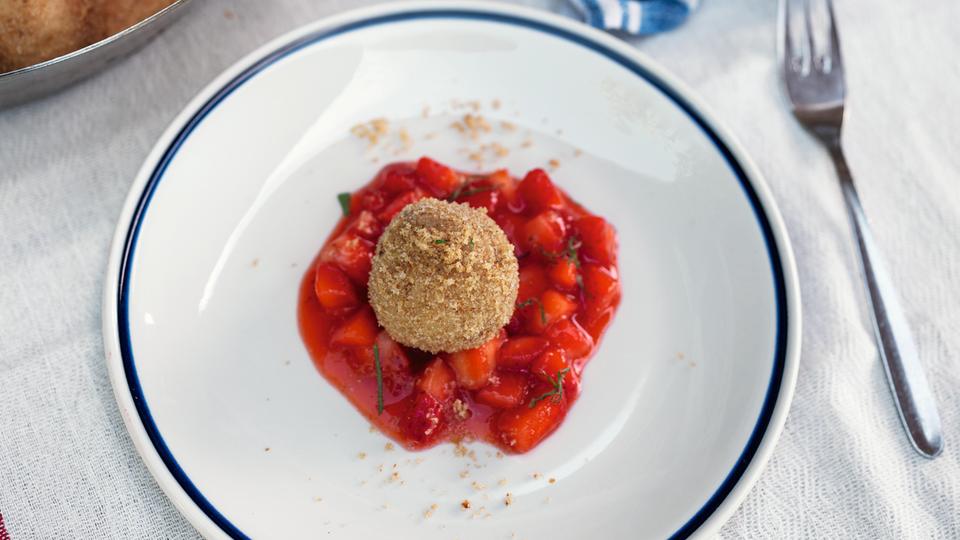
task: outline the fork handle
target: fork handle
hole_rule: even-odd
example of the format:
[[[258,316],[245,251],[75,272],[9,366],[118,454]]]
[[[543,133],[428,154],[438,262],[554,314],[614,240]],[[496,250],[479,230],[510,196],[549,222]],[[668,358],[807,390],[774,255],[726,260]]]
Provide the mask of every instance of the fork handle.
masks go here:
[[[943,444],[940,419],[934,398],[918,356],[916,345],[899,300],[862,208],[854,183],[840,144],[836,141],[828,146],[838,174],[844,198],[856,237],[858,250],[874,323],[874,328],[886,374],[901,420],[912,444],[919,453],[928,458],[936,457],[942,450]]]

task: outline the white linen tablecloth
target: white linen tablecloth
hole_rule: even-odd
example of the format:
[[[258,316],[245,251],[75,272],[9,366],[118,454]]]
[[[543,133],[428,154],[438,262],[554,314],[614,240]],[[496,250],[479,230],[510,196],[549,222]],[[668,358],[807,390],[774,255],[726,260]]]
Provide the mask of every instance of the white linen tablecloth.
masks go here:
[[[866,312],[845,213],[829,158],[790,116],[780,91],[774,54],[776,7],[772,0],[706,0],[684,25],[666,34],[633,41],[637,47],[688,83],[733,131],[765,174],[784,216],[798,260],[804,312],[803,351],[795,398],[782,436],[769,465],[741,508],[720,532],[724,538],[960,538],[960,121],[959,2],[931,0],[922,3],[837,0],[850,92],[846,143],[848,158],[907,311],[942,415],[947,448],[937,460],[927,461],[910,449],[891,401]],[[50,98],[0,113],[0,512],[12,538],[195,538],[197,534],[162,494],[137,455],[121,421],[106,372],[100,331],[100,303],[108,248],[122,203],[139,165],[164,128],[189,99],[223,69],[269,39],[302,24],[364,2],[340,0],[204,0],[149,46],[103,74]],[[573,15],[565,0],[527,0],[527,4]]]

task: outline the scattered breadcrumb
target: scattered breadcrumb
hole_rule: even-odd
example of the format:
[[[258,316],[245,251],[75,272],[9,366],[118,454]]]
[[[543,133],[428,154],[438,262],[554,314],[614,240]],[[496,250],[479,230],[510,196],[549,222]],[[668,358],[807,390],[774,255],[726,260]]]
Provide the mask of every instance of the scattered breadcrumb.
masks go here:
[[[388,121],[383,118],[376,118],[366,123],[361,123],[354,126],[350,130],[352,134],[359,138],[366,139],[371,147],[376,145],[382,137],[388,133],[389,125]]]
[[[494,142],[490,146],[494,153],[498,157],[503,157],[509,154],[508,149],[498,143]]]
[[[470,516],[473,520],[479,517],[488,518],[492,515],[486,510],[486,508],[482,506]]]
[[[516,129],[516,125],[514,123],[507,121],[501,121],[500,125],[503,130],[508,131],[513,131]]]
[[[383,464],[379,464],[377,468],[378,472],[383,472],[384,466]]]
[[[317,502],[321,502],[323,500],[322,497],[316,496],[318,497],[314,497],[314,501]]]
[[[438,504],[434,503],[424,512],[424,517],[426,518],[430,518],[435,512],[438,508]]]
[[[557,482],[556,478],[552,478],[551,476],[548,481],[549,484],[555,484]]]
[[[573,152],[573,153],[575,157],[579,157],[583,153],[581,149],[577,148],[575,148]]]
[[[542,476],[542,474],[538,472],[536,472],[532,474],[532,478],[535,479],[540,479]]]
[[[504,478],[499,480],[498,483],[499,486],[504,486],[508,483],[507,479]]]
[[[491,127],[488,121],[481,115],[478,114],[466,113],[461,120],[453,123],[452,127],[461,133],[467,136],[472,140],[476,140],[481,134],[491,132]]]
[[[480,491],[484,490],[487,486],[486,485],[482,483],[477,481],[473,481],[471,485],[475,490]]]
[[[400,476],[399,472],[395,471],[391,474],[390,479],[390,481],[393,482],[398,481],[400,480]]]
[[[510,506],[513,502],[513,498],[511,493],[507,492],[509,493],[506,493],[504,501],[506,506]]]
[[[393,443],[389,442],[387,442],[384,447],[385,450],[388,451],[393,451],[395,447]]]
[[[457,420],[463,421],[469,418],[470,414],[470,410],[468,405],[458,398],[459,399],[455,399],[452,405],[453,411],[455,416]]]
[[[398,132],[398,136],[401,143],[401,147],[396,153],[408,150],[412,145],[412,139],[409,133],[405,128],[401,128]]]
[[[264,450],[265,452],[269,452],[271,450],[270,447],[265,447]]]
[[[497,450],[495,457],[498,459],[502,459],[504,458],[504,454],[502,452],[498,451]]]
[[[548,163],[552,170],[553,169],[557,169],[560,165],[560,164],[559,160],[555,159],[549,159]]]
[[[368,455],[364,452],[359,452],[357,456],[358,456],[358,458],[362,460],[366,458],[367,456]]]
[[[454,448],[454,455],[458,457],[462,457],[466,456],[469,450],[463,443],[462,440],[456,440]]]
[[[471,508],[471,504],[469,500],[465,499],[461,502],[461,507],[466,510]]]
[[[526,139],[520,144],[521,148],[527,148],[531,146],[532,146],[533,142],[531,139]]]
[[[499,99],[496,98],[492,100],[491,105],[494,110],[499,110],[501,106],[501,103]]]
[[[469,475],[469,469],[465,469],[459,473],[460,478],[467,478]]]
[[[255,258],[251,261],[250,266],[254,268],[255,268],[258,266],[259,262],[259,258]]]

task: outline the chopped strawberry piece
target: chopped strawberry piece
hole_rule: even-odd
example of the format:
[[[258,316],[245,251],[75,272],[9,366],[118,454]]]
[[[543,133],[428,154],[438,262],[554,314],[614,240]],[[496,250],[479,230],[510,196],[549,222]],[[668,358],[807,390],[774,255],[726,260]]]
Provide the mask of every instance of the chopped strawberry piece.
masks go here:
[[[574,225],[582,241],[582,252],[589,258],[603,265],[613,265],[616,261],[617,241],[615,232],[612,226],[599,216],[587,216],[579,218]]]
[[[385,205],[387,201],[382,192],[371,189],[367,189],[354,195],[350,213],[352,215],[356,214],[359,210],[364,209],[371,212],[379,212]]]
[[[561,371],[570,367],[570,363],[564,351],[558,347],[551,347],[534,360],[530,367],[530,372],[542,378],[546,382],[551,384],[556,381]]]
[[[620,287],[614,271],[592,264],[586,264],[583,268],[584,293],[587,306],[587,312],[598,313],[604,310],[615,302],[619,296]]]
[[[334,264],[342,270],[358,285],[365,286],[367,282],[371,266],[371,260],[374,248],[374,243],[364,238],[359,237],[354,234],[347,232],[336,238],[323,248],[320,255],[320,261]]]
[[[576,312],[578,303],[566,295],[553,289],[547,289],[540,297],[538,305],[535,301],[531,306],[525,307],[524,314],[528,329],[531,333],[540,334],[553,323],[562,319],[568,318]]]
[[[570,291],[577,289],[577,267],[574,261],[565,256],[560,258],[549,267],[548,275],[552,283],[562,289]]]
[[[370,309],[365,307],[347,318],[337,327],[333,331],[330,341],[331,345],[343,347],[343,346],[372,347],[377,337],[378,331],[377,324],[373,313]]]
[[[385,330],[381,330],[376,338],[377,354],[379,357],[382,371],[385,373],[409,372],[410,364],[408,357],[402,346],[392,339]]]
[[[426,197],[424,193],[418,189],[416,189],[399,196],[392,200],[377,216],[378,220],[385,225],[389,224],[393,217],[405,207]]]
[[[599,311],[588,313],[586,318],[583,323],[583,327],[591,336],[596,344],[598,343],[603,333],[615,314],[616,308],[612,306]]]
[[[360,300],[353,285],[348,277],[337,267],[329,263],[322,263],[317,265],[315,272],[314,288],[317,299],[322,306],[329,310],[354,307],[359,304]]]
[[[514,247],[515,255],[519,257],[523,256],[527,251],[525,242],[520,241],[523,234],[523,229],[526,223],[526,219],[522,215],[509,213],[496,213],[493,218],[503,231],[507,238]]]
[[[523,227],[521,241],[528,250],[541,250],[545,252],[556,252],[562,249],[566,227],[564,222],[560,215],[553,211],[545,211],[528,221]]]
[[[381,225],[370,211],[361,210],[347,228],[347,231],[372,241],[376,241],[379,237],[382,231]]]
[[[443,404],[431,395],[425,392],[417,392],[407,413],[404,424],[404,430],[411,439],[422,443],[436,438],[446,428],[443,419]]]
[[[574,320],[569,319],[559,321],[548,329],[547,334],[552,344],[566,351],[570,359],[577,359],[588,355],[593,348],[594,344],[594,340],[592,336]]]
[[[435,195],[440,198],[445,198],[452,194],[457,187],[462,183],[462,179],[460,175],[452,169],[433,160],[426,157],[421,157],[417,164],[417,173],[425,186]]]
[[[410,375],[410,362],[403,348],[398,344],[384,331],[380,331],[374,342],[377,348],[376,355],[372,347],[353,347],[350,352],[353,356],[352,364],[359,374],[368,375],[374,375],[376,371],[375,360],[379,356],[381,370],[384,378],[385,394],[397,393],[392,391],[392,385],[398,388],[409,385],[403,384],[397,384],[401,379],[406,380]],[[409,386],[413,386],[411,380]]]
[[[521,303],[532,298],[538,298],[542,292],[546,290],[548,286],[547,278],[542,266],[535,264],[523,265],[519,270],[519,283],[517,300]]]
[[[562,195],[553,183],[545,171],[541,169],[534,169],[528,173],[519,184],[518,188],[521,196],[529,207],[536,211],[542,211],[552,209],[561,209],[564,205],[564,200]]]
[[[452,394],[456,385],[455,376],[453,372],[440,357],[436,357],[426,367],[416,383],[417,388],[430,395],[442,402],[447,400]]]
[[[475,397],[478,402],[502,409],[506,409],[518,406],[524,401],[527,392],[528,380],[526,376],[519,373],[504,371],[498,371],[489,384],[476,392]]]
[[[499,198],[499,194],[495,191],[489,190],[471,194],[465,197],[458,198],[458,202],[464,202],[473,208],[484,209],[488,214],[492,214],[497,205]]]
[[[529,451],[554,430],[561,422],[565,413],[565,405],[562,399],[558,402],[551,398],[539,400],[532,408],[526,404],[501,412],[496,421],[495,428],[501,441],[506,447],[518,453]],[[536,395],[535,391],[530,395]]]
[[[550,289],[541,294],[541,302],[549,325],[553,322],[570,316],[577,311],[577,302],[561,292]]]
[[[412,190],[414,188],[416,179],[415,168],[407,163],[390,164],[382,169],[379,175],[379,188],[389,194],[394,195]]]
[[[497,353],[504,339],[502,330],[499,335],[479,347],[450,354],[448,361],[455,374],[458,384],[467,389],[477,389],[486,385],[496,366]]]
[[[546,349],[549,343],[546,339],[540,337],[526,336],[514,337],[504,343],[500,350],[497,364],[501,367],[512,368],[526,367]]]
[[[557,347],[552,347],[546,351],[531,364],[530,371],[554,389],[557,381],[562,377],[563,394],[568,398],[579,394],[579,378],[572,368],[569,356],[564,350]]]
[[[518,206],[517,183],[506,170],[500,169],[491,174],[487,179],[491,185],[495,188],[500,196],[498,200],[498,205],[501,210],[514,209],[519,210]]]

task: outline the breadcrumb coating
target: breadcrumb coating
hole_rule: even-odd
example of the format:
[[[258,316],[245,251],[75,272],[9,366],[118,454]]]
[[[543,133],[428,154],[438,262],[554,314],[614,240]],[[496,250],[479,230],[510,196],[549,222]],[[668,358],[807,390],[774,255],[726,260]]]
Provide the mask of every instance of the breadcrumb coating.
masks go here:
[[[368,284],[369,299],[379,322],[398,343],[433,353],[458,351],[478,347],[493,337],[510,319],[514,310],[518,287],[518,264],[513,247],[501,229],[484,211],[465,204],[450,203],[434,199],[424,199],[406,207],[391,221],[378,241]]]

